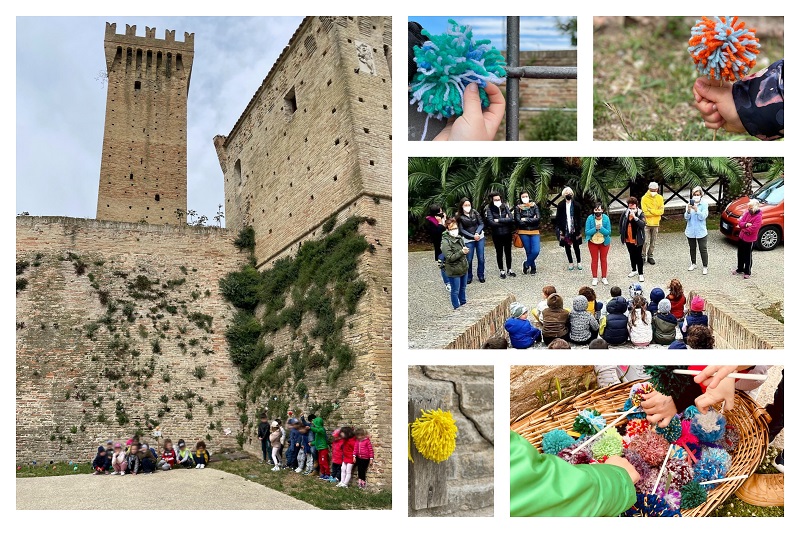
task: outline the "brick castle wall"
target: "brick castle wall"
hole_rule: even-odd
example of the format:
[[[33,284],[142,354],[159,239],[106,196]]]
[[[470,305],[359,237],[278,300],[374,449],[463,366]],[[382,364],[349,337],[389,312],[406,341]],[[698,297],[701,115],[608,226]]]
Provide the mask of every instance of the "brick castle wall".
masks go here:
[[[442,410],[451,410],[458,428],[456,448],[452,456],[444,463],[447,467],[447,484],[448,502],[445,506],[413,511],[409,501],[409,516],[493,516],[494,486],[494,391],[492,366],[410,366],[408,372],[409,384],[408,399],[435,399],[441,402]]]
[[[127,25],[125,35],[116,35],[116,24],[107,23],[104,44],[107,65],[108,85],[97,211],[97,219],[131,222],[145,221],[152,224],[177,224],[176,209],[187,210],[187,172],[186,155],[187,101],[193,58],[194,34],[186,33],[183,42],[175,41],[175,31],[166,30],[165,39],[155,39],[155,28],[146,28],[146,37],[136,37],[136,26]]]

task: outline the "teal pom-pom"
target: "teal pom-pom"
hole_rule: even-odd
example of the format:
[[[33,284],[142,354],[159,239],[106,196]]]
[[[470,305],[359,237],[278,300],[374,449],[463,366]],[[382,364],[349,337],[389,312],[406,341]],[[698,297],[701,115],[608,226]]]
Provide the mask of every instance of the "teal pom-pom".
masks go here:
[[[593,435],[605,427],[606,423],[605,419],[600,414],[600,412],[594,409],[585,409],[579,413],[574,422],[573,426],[573,430],[579,433],[583,436],[589,435]]]
[[[699,482],[720,479],[725,477],[731,465],[731,456],[725,450],[718,448],[711,448],[705,447],[702,452],[702,456],[698,462],[694,465],[694,479]]]
[[[680,489],[681,495],[681,509],[692,509],[704,503],[707,499],[707,492],[705,488],[696,481],[691,481],[685,485]]]
[[[651,377],[650,381],[657,391],[664,395],[676,398],[680,396],[688,386],[694,383],[693,376],[672,373],[676,369],[685,369],[689,367],[685,366],[652,366],[644,365],[644,372]]]
[[[669,424],[664,428],[656,427],[656,432],[664,437],[668,442],[673,443],[680,439],[682,432],[681,418],[677,415],[671,419]]]
[[[432,35],[426,30],[422,30],[422,34],[429,39],[421,47],[415,46],[414,51],[417,70],[410,85],[411,104],[418,104],[418,110],[438,119],[462,115],[464,91],[469,84],[478,83],[482,107],[488,107],[489,101],[484,89],[487,83],[503,83],[505,76],[505,60],[500,52],[486,39],[474,41],[471,26],[461,26],[453,20],[449,20],[450,29],[440,35]]]
[[[623,449],[623,440],[620,434],[613,430],[609,430],[599,438],[592,446],[592,455],[595,460],[600,460],[604,457],[615,456],[621,456]]]
[[[692,405],[691,405],[685,409],[683,413],[683,418],[686,420],[690,420],[692,419],[700,413],[696,406]]]
[[[545,453],[555,455],[575,443],[575,439],[567,434],[564,430],[558,429],[554,429],[543,435],[542,442],[542,448]]]
[[[710,409],[706,414],[699,414],[694,417],[691,422],[691,432],[697,437],[700,442],[712,443],[720,439],[725,434],[726,420],[724,416],[716,411]]]
[[[627,420],[639,419],[643,419],[647,416],[645,412],[641,410],[637,410],[627,415]],[[623,409],[623,412],[627,412],[634,407],[633,401],[630,397],[626,399]]]

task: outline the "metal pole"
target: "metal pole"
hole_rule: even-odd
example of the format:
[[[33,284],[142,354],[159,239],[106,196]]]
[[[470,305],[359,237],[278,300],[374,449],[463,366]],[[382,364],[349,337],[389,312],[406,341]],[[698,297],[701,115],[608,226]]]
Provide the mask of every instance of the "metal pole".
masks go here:
[[[577,79],[577,67],[564,67],[542,66],[513,67],[509,66],[506,70],[508,78],[552,79]]]
[[[515,141],[519,140],[519,79],[514,77],[509,76],[506,81],[506,141]],[[508,70],[513,70],[519,66],[520,33],[520,17],[510,17],[506,17],[507,29],[507,56],[506,61],[508,66]]]

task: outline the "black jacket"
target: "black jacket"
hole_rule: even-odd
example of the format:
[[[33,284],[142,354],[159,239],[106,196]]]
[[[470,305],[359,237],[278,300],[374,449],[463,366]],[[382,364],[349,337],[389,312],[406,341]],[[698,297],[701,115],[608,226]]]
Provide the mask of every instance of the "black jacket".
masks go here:
[[[627,302],[623,297],[618,296],[611,299],[606,306],[608,313],[606,317],[606,323],[602,337],[609,345],[617,345],[625,343],[628,339],[628,335],[627,324],[628,320],[624,313],[627,309]]]
[[[107,454],[103,456],[97,454],[92,463],[92,467],[95,469],[100,468],[104,470],[109,470],[111,465],[110,464],[110,458]]]
[[[269,440],[270,426],[270,421],[266,422],[260,422],[257,431],[257,435],[259,439],[264,439]]]
[[[632,230],[632,235],[635,237],[637,246],[643,246],[645,241],[645,228],[646,222],[644,214],[642,210],[637,208],[636,213],[631,221],[634,226]],[[624,210],[620,218],[620,226],[619,224],[621,241],[624,245],[626,242],[628,226],[629,223],[627,210]]]
[[[563,239],[563,236],[567,236],[568,232],[568,214],[566,208],[566,200],[563,200],[557,205],[555,225],[560,246],[564,246],[566,244]],[[572,225],[572,234],[569,236],[572,241],[581,244],[582,238],[581,239],[584,218],[581,215],[581,205],[573,198],[571,203],[573,220]]]
[[[472,209],[468,215],[457,215],[456,217],[460,234],[464,237],[467,242],[474,241],[474,235],[482,233],[484,229],[484,222],[477,210]]]
[[[500,236],[504,236],[512,234],[515,228],[515,224],[513,215],[508,205],[504,203],[498,208],[492,203],[487,206],[485,211],[484,218],[491,229],[492,235]]]
[[[538,206],[534,203],[530,203],[526,206],[525,204],[519,204],[515,206],[514,212],[516,225],[521,230],[539,230],[540,226],[540,212]]]
[[[434,252],[435,256],[434,259],[438,260],[440,255],[442,254],[441,247],[441,243],[442,235],[446,230],[445,226],[441,224],[431,222],[431,220],[426,217],[424,224],[425,229],[428,234],[430,239],[434,246]]]

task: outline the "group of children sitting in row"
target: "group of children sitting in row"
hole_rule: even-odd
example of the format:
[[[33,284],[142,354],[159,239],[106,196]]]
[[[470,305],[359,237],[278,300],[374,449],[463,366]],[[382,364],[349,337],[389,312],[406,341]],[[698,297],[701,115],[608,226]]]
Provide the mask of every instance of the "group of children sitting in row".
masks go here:
[[[150,446],[146,443],[139,443],[139,436],[134,436],[126,442],[125,448],[120,442],[106,441],[106,447],[99,446],[92,464],[95,475],[101,474],[120,475],[130,474],[132,475],[153,473],[159,470],[170,470],[178,467],[203,469],[210,460],[210,454],[207,449],[204,441],[198,441],[193,452],[189,450],[183,439],[179,439],[177,451],[170,439],[165,439],[163,443],[163,449],[160,457],[155,447]]]
[[[593,288],[584,285],[572,300],[572,310],[564,308],[564,300],[552,285],[543,287],[543,301],[532,311],[518,301],[510,304],[510,316],[504,324],[513,348],[526,349],[541,339],[547,346],[557,339],[584,346],[600,336],[608,345],[620,345],[629,341],[635,346],[645,347],[652,343],[678,348],[684,347],[675,345],[676,339],[685,338],[689,328],[696,325],[708,326],[708,317],[704,314],[705,300],[692,291],[687,299],[679,279],[673,279],[668,286],[668,295],[660,287],[651,290],[649,303],[639,283],[632,284],[629,288],[629,299],[624,298],[619,287],[611,287],[611,298],[605,305],[599,301]]]
[[[365,430],[346,426],[335,429],[329,437],[324,427],[322,418],[312,414],[307,418],[290,418],[284,427],[279,419],[269,422],[266,413],[262,413],[257,431],[262,448],[263,461],[273,466],[272,470],[289,469],[304,475],[310,475],[316,471],[320,480],[338,483],[337,487],[349,487],[354,467],[358,470],[358,488],[366,488],[366,473],[374,458],[374,451],[369,436]],[[284,451],[288,431],[288,445]],[[271,446],[271,456],[266,452]]]

